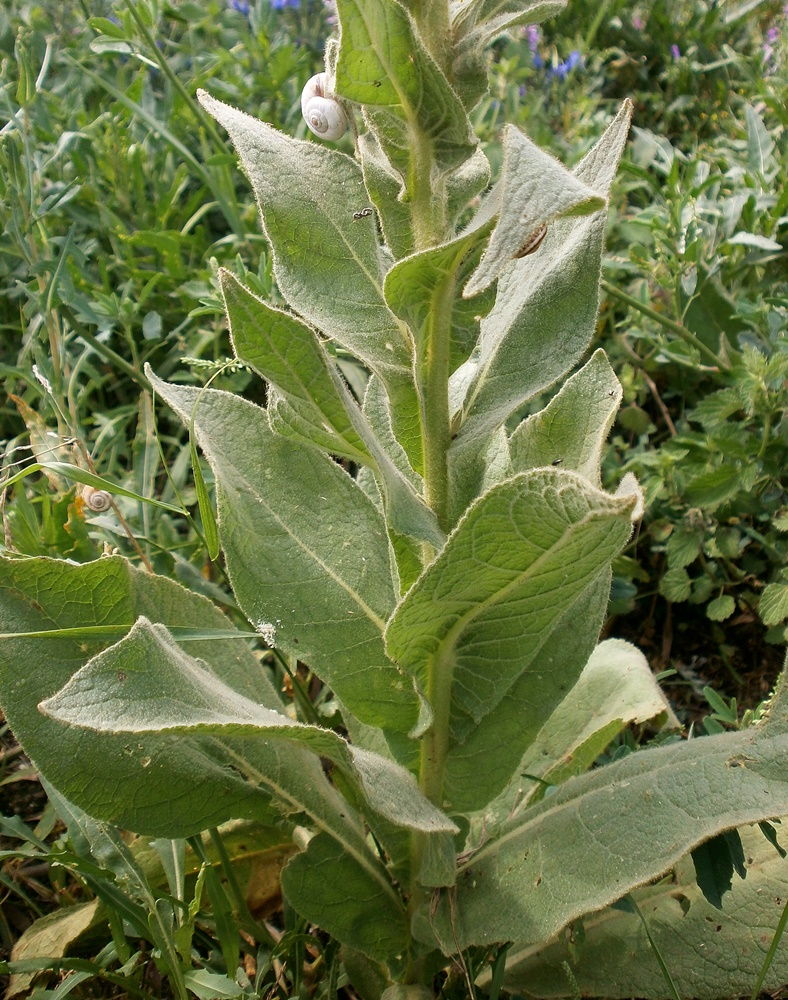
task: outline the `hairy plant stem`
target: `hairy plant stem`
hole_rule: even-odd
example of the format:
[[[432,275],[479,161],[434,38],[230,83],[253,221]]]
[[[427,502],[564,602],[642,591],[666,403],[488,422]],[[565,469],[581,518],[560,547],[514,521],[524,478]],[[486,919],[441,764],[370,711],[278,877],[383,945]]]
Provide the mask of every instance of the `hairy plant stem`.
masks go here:
[[[450,430],[448,385],[450,362],[450,341],[452,306],[455,289],[455,280],[448,280],[438,287],[432,299],[429,318],[426,327],[422,332],[423,346],[417,365],[421,412],[425,494],[426,502],[434,512],[441,527],[448,532],[448,477],[447,458],[451,437]]]

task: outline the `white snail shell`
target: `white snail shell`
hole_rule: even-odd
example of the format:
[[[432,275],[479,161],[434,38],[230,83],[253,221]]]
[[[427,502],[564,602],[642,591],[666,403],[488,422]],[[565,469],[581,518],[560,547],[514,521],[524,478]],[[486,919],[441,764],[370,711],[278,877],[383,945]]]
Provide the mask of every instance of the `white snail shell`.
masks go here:
[[[325,71],[310,78],[302,91],[301,100],[302,114],[310,130],[319,137],[327,140],[336,141],[342,136],[349,126],[348,117],[343,107],[335,98],[327,96],[327,79]]]
[[[111,494],[107,491],[90,487],[86,487],[83,492],[83,500],[91,511],[100,513],[109,510],[112,504]]]

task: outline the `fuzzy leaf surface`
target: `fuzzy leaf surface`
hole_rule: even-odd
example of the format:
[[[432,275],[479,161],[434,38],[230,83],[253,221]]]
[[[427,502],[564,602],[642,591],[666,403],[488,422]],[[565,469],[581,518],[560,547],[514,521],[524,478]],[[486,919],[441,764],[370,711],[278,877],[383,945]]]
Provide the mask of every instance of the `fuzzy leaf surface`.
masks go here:
[[[220,740],[237,735],[262,740],[286,740],[334,762],[361,789],[370,806],[393,823],[426,832],[456,832],[456,826],[424,798],[411,774],[384,757],[353,747],[332,730],[301,724],[279,711],[267,707],[232,689],[198,660],[180,648],[164,626],[154,625],[142,616],[123,640],[94,657],[55,695],[41,703],[40,710],[54,719],[97,732],[140,734],[171,732],[210,734]]]
[[[186,836],[234,817],[272,819],[269,794],[232,771],[227,760],[203,738],[173,738],[170,734],[137,740],[106,734],[94,734],[45,718],[37,705],[57,692],[93,656],[113,640],[72,638],[1,638],[0,642],[0,701],[6,718],[25,750],[51,784],[87,812],[128,829],[165,837]],[[165,578],[138,571],[118,556],[80,565],[49,559],[0,559],[0,631],[7,634],[83,627],[90,623],[118,627],[122,636],[141,614],[174,629],[187,627],[233,633],[233,626],[210,601]],[[238,631],[238,641],[203,640],[189,644],[192,652],[206,662],[214,673],[242,693],[277,709],[281,704],[264,669]],[[304,780],[325,782],[312,772]]]
[[[318,834],[311,838],[304,852],[293,857],[283,869],[281,877],[283,893],[295,910],[310,923],[315,923],[343,943],[374,959],[387,959],[402,953],[406,949],[409,938],[408,925],[404,909],[398,899],[393,900],[367,872],[357,866],[336,841],[324,834]]]
[[[742,828],[740,832],[746,855],[746,879],[735,878],[731,891],[724,895],[722,912],[714,908],[705,899],[695,883],[693,866],[689,857],[677,863],[674,880],[634,891],[633,896],[682,996],[708,1000],[749,995],[761,969],[788,894],[788,866],[757,828]],[[516,993],[526,989],[530,997],[563,997],[571,995],[562,963],[567,961],[581,992],[590,996],[603,995],[615,1000],[637,996],[649,1000],[671,1000],[665,982],[637,914],[608,908],[584,920],[585,939],[574,960],[563,940],[520,950],[516,944],[510,951],[504,987]],[[779,989],[788,979],[788,947],[783,943],[777,950],[763,987],[768,992]]]
[[[470,862],[458,871],[455,927],[459,947],[513,939],[527,946],[548,940],[570,921],[603,908],[633,889],[664,874],[694,847],[722,831],[787,813],[788,781],[784,765],[788,745],[783,706],[778,706],[769,724],[734,733],[725,733],[634,753],[622,760],[566,782],[539,804],[522,812],[498,837],[482,846]],[[446,951],[456,950],[447,903],[443,901],[432,924]]]
[[[276,283],[291,307],[323,333],[348,349],[379,375],[397,404],[396,412],[401,414],[403,442],[418,465],[418,410],[412,378],[412,347],[406,331],[386,305],[381,289],[385,269],[373,217],[353,218],[369,202],[360,166],[346,155],[311,142],[297,140],[252,117],[200,92],[199,99],[207,111],[228,131],[251,183],[260,209],[263,228],[272,249]]]
[[[560,617],[603,571],[631,534],[631,514],[637,500],[634,496],[614,497],[597,490],[576,474],[546,469],[520,475],[492,489],[469,509],[442,551],[400,603],[386,630],[388,654],[426,688],[429,663],[452,675],[450,733],[455,744],[463,742],[486,715],[502,701],[511,687],[530,666]]]
[[[627,725],[664,717],[670,728],[680,729],[678,721],[655,679],[648,662],[637,648],[624,640],[608,639],[596,646],[582,670],[577,681],[546,722],[524,755],[511,783],[486,812],[489,826],[498,825],[516,810],[522,812],[526,796],[529,804],[542,799],[545,791],[544,786],[535,786],[530,776],[556,785],[588,770],[614,737]],[[576,616],[576,626],[584,620]],[[608,603],[606,594],[603,615]]]
[[[444,245],[414,254],[396,263],[387,273],[384,285],[384,294],[393,312],[410,326],[415,342],[417,362],[421,364],[435,342],[434,331],[436,326],[450,325],[449,362],[451,371],[467,360],[478,337],[480,320],[492,307],[494,297],[490,294],[481,295],[469,300],[458,296],[458,288],[477,262],[492,222],[477,230],[470,231]]]
[[[455,517],[478,491],[483,472],[480,460],[490,436],[517,407],[564,375],[584,352],[594,332],[606,216],[603,211],[587,217],[559,219],[550,226],[538,251],[513,263],[499,275],[495,305],[482,321],[479,349],[452,377],[450,387],[454,424],[459,430],[450,453],[450,471],[453,483],[453,505]],[[631,105],[627,102],[599,141],[573,171],[579,181],[606,198],[629,128]]]
[[[419,480],[414,476],[407,477],[401,470],[408,465],[406,456],[399,465],[393,461],[388,450],[379,439],[355,402],[313,331],[293,316],[271,307],[245,288],[228,271],[222,271],[221,279],[232,339],[238,357],[249,364],[276,388],[270,394],[267,411],[270,425],[275,433],[299,438],[330,453],[345,456],[361,464],[373,465],[381,480],[390,520],[397,530],[440,547],[446,538],[414,485]]]
[[[487,197],[492,204],[479,209],[483,215],[497,215],[497,222],[486,251],[464,290],[465,297],[476,295],[492,283],[502,270],[507,267],[527,242],[540,228],[563,216],[582,216],[592,214],[605,207],[606,199],[553,157],[537,146],[522,132],[509,124],[504,131],[503,142],[504,163],[501,178]]]
[[[271,306],[243,286],[234,275],[222,268],[219,275],[227,315],[231,340],[237,357],[277,388],[288,409],[277,418],[273,428],[280,433],[288,432],[337,454],[359,462],[367,462],[369,458],[366,448],[354,429],[330,368],[331,362],[315,333],[295,316]],[[269,420],[273,416],[269,405]]]
[[[611,573],[607,566],[575,598],[536,645],[537,650],[530,665],[511,686],[504,697],[465,738],[452,747],[446,764],[445,797],[460,811],[474,811],[485,808],[511,778],[527,768],[518,767],[524,754],[538,738],[547,717],[556,705],[562,704],[598,640],[609,601]],[[506,816],[512,803],[507,802]]]
[[[555,464],[583,475],[595,486],[601,485],[600,466],[602,450],[622,397],[622,388],[604,352],[600,348],[581,370],[569,379],[558,393],[543,410],[526,418],[515,430],[509,440],[512,465],[516,472]]]
[[[438,169],[445,171],[457,166],[472,155],[476,144],[466,111],[439,67],[424,45],[408,11],[395,0],[338,0],[337,7],[341,29],[340,57],[337,66],[337,91],[347,99],[372,108],[371,118],[379,139],[395,166],[401,167],[391,155],[390,137],[407,154],[392,118],[400,120],[406,133],[418,143],[424,136],[430,142]],[[377,106],[389,109],[381,117],[374,112]]]
[[[220,535],[234,592],[241,608],[257,629],[273,630],[276,647],[305,661],[332,688],[347,709],[369,724],[409,731],[418,717],[418,701],[408,681],[386,657],[381,631],[396,602],[387,535],[381,513],[344,470],[321,452],[271,433],[264,411],[229,393],[168,385],[150,374],[157,391],[186,422],[197,404],[194,423],[198,441],[211,466],[217,483]]]
[[[455,41],[455,54],[453,72],[456,87],[466,107],[472,108],[487,91],[487,67],[485,61],[485,49],[497,37],[519,24],[535,24],[554,14],[558,13],[566,6],[566,0],[463,0],[450,0],[450,14]]]

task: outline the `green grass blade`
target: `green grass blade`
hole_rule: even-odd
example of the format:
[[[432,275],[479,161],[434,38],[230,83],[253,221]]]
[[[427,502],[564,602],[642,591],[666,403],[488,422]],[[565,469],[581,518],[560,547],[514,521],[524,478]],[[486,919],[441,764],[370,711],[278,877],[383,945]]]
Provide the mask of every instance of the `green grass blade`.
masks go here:
[[[32,464],[13,476],[0,483],[0,488],[6,489],[33,473],[47,470],[55,472],[67,478],[85,485],[105,490],[114,495],[122,496],[148,504],[182,515],[187,514],[183,508],[150,498],[124,488],[108,480],[68,463],[56,462],[46,462]]]

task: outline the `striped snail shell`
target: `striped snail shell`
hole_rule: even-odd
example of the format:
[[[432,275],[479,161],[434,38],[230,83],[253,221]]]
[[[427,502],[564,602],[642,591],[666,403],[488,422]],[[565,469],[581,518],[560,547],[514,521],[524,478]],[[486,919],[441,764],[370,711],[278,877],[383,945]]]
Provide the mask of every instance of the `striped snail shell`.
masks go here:
[[[100,489],[95,489],[91,487],[87,487],[83,490],[82,497],[86,505],[91,511],[99,513],[107,511],[111,507],[112,503],[111,495],[108,491]]]
[[[327,79],[325,71],[310,78],[302,91],[301,100],[302,113],[307,125],[312,132],[321,138],[333,141],[338,140],[348,128],[349,122],[348,117],[343,107],[335,98],[327,96]]]

